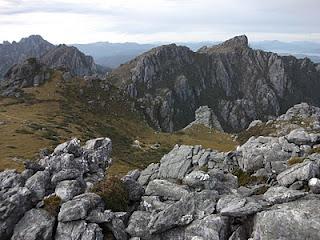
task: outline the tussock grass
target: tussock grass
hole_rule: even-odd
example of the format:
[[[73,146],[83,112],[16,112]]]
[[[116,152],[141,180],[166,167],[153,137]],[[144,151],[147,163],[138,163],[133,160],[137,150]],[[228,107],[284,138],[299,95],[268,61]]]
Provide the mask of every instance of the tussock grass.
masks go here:
[[[289,166],[296,165],[294,164],[302,163],[304,160],[304,158],[300,157],[291,157],[287,162]]]

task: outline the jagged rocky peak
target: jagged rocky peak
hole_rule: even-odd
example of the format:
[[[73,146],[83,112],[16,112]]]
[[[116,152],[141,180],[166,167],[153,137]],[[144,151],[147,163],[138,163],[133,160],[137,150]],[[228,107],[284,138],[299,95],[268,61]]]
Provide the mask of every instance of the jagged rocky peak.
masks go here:
[[[248,47],[248,39],[246,35],[240,35],[242,36],[237,36],[224,42],[225,43],[220,44],[220,46],[229,47],[235,47],[233,48],[240,47]]]
[[[18,42],[8,43],[10,42],[4,42],[4,44],[0,44],[0,80],[6,72],[15,64],[20,63],[29,58],[39,58],[47,52],[55,47],[54,45],[45,40],[39,35],[33,35],[22,39]]]
[[[32,35],[26,38],[22,38],[19,43],[22,44],[37,46],[40,44],[45,44],[52,46],[53,46],[53,45],[44,39],[43,38],[42,36],[38,35]]]
[[[51,70],[45,65],[41,63],[35,58],[30,58],[18,64],[16,64],[8,70],[4,77],[4,80],[0,82],[0,92],[2,96],[16,96],[17,92],[22,88],[31,87],[36,87],[44,83],[51,78]]]
[[[92,57],[91,56],[87,56],[80,51],[76,48],[62,44],[48,51],[45,55],[41,57],[41,61],[52,68],[61,68],[71,72],[74,75],[80,76],[91,75],[97,71],[97,67]]]
[[[240,35],[242,36],[237,36],[222,43],[211,47],[206,47],[200,48],[198,52],[201,53],[209,53],[216,52],[214,53],[223,52],[227,52],[229,51],[249,48],[248,41],[248,39],[246,35]]]
[[[266,121],[284,113],[293,105],[301,102],[305,102],[320,107],[320,101],[318,94],[320,87],[320,73],[317,69],[317,65],[309,61],[297,59],[293,57],[282,57],[276,54],[248,48],[248,39],[244,36],[239,36],[217,46],[196,52],[191,51],[187,48],[172,45],[156,48],[115,70],[109,77],[115,83],[136,100],[136,107],[142,109],[147,119],[151,125],[160,130],[167,131],[181,130],[194,120],[194,112],[201,106],[211,106],[223,128],[227,131],[240,131],[247,128],[252,120],[259,119]]]

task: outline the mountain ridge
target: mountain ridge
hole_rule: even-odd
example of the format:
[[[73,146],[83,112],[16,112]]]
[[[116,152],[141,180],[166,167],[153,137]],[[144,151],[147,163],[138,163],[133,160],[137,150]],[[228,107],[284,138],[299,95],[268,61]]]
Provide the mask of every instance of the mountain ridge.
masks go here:
[[[30,58],[36,58],[46,65],[51,68],[55,68],[64,67],[73,74],[82,76],[87,75],[91,75],[98,72],[97,66],[94,62],[93,57],[87,56],[75,47],[71,47],[64,45],[60,45],[56,46],[43,39],[40,35],[32,35],[22,39],[18,42],[11,42],[13,43],[5,42],[0,45],[0,80],[13,65],[22,63],[24,61]],[[98,69],[102,69],[101,67]]]
[[[246,36],[240,36],[213,47],[200,49],[197,53],[188,48],[172,44],[154,48],[115,70],[110,74],[109,79],[121,88],[125,89],[131,97],[137,98],[137,104],[144,112],[152,126],[165,131],[173,131],[183,128],[194,119],[194,113],[197,107],[208,105],[213,109],[226,130],[237,131],[246,128],[251,121],[257,119],[267,120],[284,112],[294,104],[305,101],[315,105],[319,105],[319,100],[316,93],[320,86],[320,80],[319,65],[313,63],[307,59],[300,60],[290,56],[283,57],[276,54],[250,48]],[[185,101],[189,101],[186,106]]]

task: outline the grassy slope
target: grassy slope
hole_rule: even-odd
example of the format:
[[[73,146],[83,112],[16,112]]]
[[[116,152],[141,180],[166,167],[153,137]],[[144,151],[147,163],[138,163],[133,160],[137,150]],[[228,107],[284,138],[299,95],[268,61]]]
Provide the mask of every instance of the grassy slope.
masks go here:
[[[22,169],[22,162],[12,158],[25,159],[35,159],[40,148],[46,147],[53,148],[58,144],[73,137],[77,137],[83,141],[92,138],[103,136],[110,137],[113,142],[113,157],[114,163],[110,170],[111,174],[122,174],[133,168],[143,168],[151,162],[158,162],[164,154],[168,152],[176,143],[180,144],[201,145],[205,147],[225,151],[229,151],[234,149],[237,143],[233,141],[230,135],[225,134],[199,126],[189,130],[172,134],[156,132],[148,126],[138,113],[132,112],[127,99],[112,87],[107,91],[102,91],[99,84],[85,84],[83,80],[77,79],[67,84],[61,84],[61,76],[60,72],[55,72],[53,79],[39,88],[24,89],[26,94],[23,101],[14,99],[0,99],[0,122],[4,121],[5,125],[0,125],[0,170],[7,168],[15,168]],[[140,140],[142,148],[135,148],[131,146],[135,139]],[[161,147],[155,151],[149,147],[158,142]]]

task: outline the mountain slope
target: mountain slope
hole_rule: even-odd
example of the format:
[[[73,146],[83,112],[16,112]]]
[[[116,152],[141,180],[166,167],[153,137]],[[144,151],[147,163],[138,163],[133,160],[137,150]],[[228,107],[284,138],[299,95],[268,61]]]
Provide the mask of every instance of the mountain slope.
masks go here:
[[[239,36],[215,46],[201,48],[198,52],[194,52],[187,48],[172,44],[155,48],[113,71],[109,77],[110,81],[128,92],[130,96],[136,100],[137,107],[143,111],[151,125],[158,129],[169,131],[181,129],[194,120],[194,112],[200,106],[207,105],[213,109],[224,129],[230,131],[238,131],[245,128],[252,120],[259,119],[266,120],[285,112],[288,108],[296,103],[307,102],[313,105],[319,106],[320,100],[317,96],[320,89],[320,67],[307,59],[299,60],[293,57],[281,57],[276,54],[252,49],[248,46],[248,40],[246,36]]]
[[[41,58],[41,62],[52,68],[62,68],[70,71],[73,75],[78,76],[91,75],[97,72],[97,67],[94,62],[93,58],[84,54],[74,47],[70,47],[63,44],[52,49],[45,54]]]
[[[36,159],[40,149],[46,147],[53,148],[58,144],[75,136],[83,141],[94,137],[105,136],[112,138],[114,150],[112,172],[113,174],[124,173],[135,168],[144,168],[151,162],[156,162],[177,143],[200,145],[225,151],[234,150],[236,143],[230,135],[221,133],[204,127],[198,126],[176,134],[158,133],[148,126],[140,114],[132,109],[132,105],[129,99],[117,89],[104,81],[97,79],[85,80],[81,78],[76,78],[64,81],[62,72],[54,71],[50,74],[50,79],[40,86],[21,89],[20,97],[16,98],[0,97],[0,169],[11,168],[23,169],[22,162],[26,159]]]

